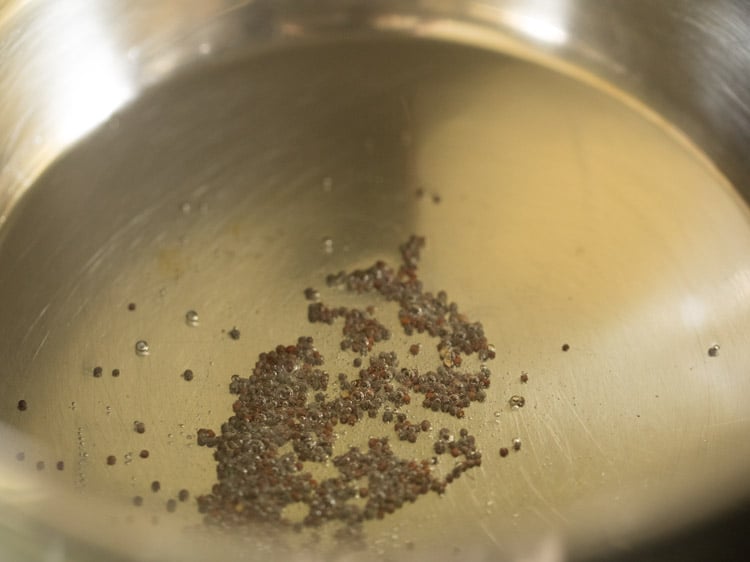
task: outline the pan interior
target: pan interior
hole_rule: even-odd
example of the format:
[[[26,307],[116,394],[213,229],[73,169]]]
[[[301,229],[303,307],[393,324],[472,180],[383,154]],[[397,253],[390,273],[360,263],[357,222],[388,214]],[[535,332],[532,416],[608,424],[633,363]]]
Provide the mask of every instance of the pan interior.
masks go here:
[[[487,401],[471,405],[463,421],[412,405],[409,412],[439,428],[469,428],[483,453],[483,464],[453,483],[442,497],[430,493],[380,521],[365,524],[368,553],[453,556],[537,544],[623,543],[668,513],[707,513],[746,491],[734,479],[750,466],[746,332],[750,286],[750,231],[746,209],[732,189],[688,144],[620,99],[555,72],[501,55],[434,43],[377,41],[277,51],[243,61],[209,64],[150,90],[55,162],[27,193],[0,231],[0,367],[5,389],[0,398],[0,421],[21,434],[1,448],[3,467],[68,492],[81,514],[102,508],[101,536],[128,536],[143,522],[146,534],[199,523],[193,499],[168,514],[164,503],[184,487],[194,496],[209,492],[216,479],[211,450],[195,445],[198,428],[218,428],[232,413],[231,374],[249,375],[259,353],[313,335],[331,374],[353,373],[352,354],[338,350],[339,328],[308,324],[304,288],[324,289],[326,274],[366,266],[379,259],[398,263],[398,246],[413,233],[427,237],[419,274],[427,290],[445,290],[469,318],[480,321],[497,351]],[[330,303],[376,305],[395,332],[380,350],[396,350],[404,363],[427,369],[438,355],[428,339],[408,338],[398,330],[394,308],[362,297],[328,291]],[[365,446],[369,435],[397,436],[383,423],[340,430],[342,444]],[[61,524],[65,510],[30,497],[29,508]],[[429,449],[397,444],[404,455],[429,458]],[[520,437],[522,449],[502,459],[497,451]],[[412,361],[405,350],[419,340],[427,351]],[[514,411],[507,400],[523,394],[526,406]],[[148,356],[135,353],[138,340],[149,342]],[[198,327],[185,321],[191,309],[200,314]],[[132,430],[135,420],[147,424],[143,435]],[[227,336],[234,326],[242,332],[239,341]],[[186,368],[196,375],[189,383],[180,376]],[[308,532],[289,540],[311,543]],[[160,480],[161,492],[150,492],[151,481]],[[144,496],[144,506],[131,505],[135,495]]]

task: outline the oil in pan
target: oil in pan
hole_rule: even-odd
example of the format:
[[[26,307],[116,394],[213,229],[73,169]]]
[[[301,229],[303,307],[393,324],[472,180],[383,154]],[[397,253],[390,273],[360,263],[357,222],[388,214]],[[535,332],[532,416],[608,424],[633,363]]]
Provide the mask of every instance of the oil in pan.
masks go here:
[[[0,352],[4,382],[1,421],[18,432],[3,447],[2,469],[51,486],[44,494],[16,494],[17,504],[47,523],[99,541],[127,556],[200,559],[208,552],[247,558],[302,551],[308,557],[460,558],[541,549],[560,553],[648,525],[658,525],[665,511],[718,501],[748,457],[746,402],[750,383],[737,375],[750,360],[732,325],[745,308],[750,241],[747,212],[725,180],[670,127],[623,98],[519,59],[431,42],[366,41],[272,52],[248,60],[217,62],[151,89],[55,162],[23,197],[0,231]]]

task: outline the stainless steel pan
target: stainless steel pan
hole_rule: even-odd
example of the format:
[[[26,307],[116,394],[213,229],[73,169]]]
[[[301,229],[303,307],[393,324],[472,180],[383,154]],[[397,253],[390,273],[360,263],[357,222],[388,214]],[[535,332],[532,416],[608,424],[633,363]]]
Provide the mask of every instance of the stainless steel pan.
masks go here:
[[[5,2],[0,5],[0,370],[3,379],[0,505],[3,554],[12,559],[99,559],[103,556],[143,559],[265,558],[272,555],[331,559],[403,558],[552,560],[618,555],[746,502],[750,447],[748,324],[750,230],[745,200],[750,170],[746,155],[750,135],[749,10],[744,1],[700,2],[473,1],[469,2],[121,2]],[[231,414],[230,375],[249,373],[259,353],[313,334],[333,373],[349,364],[330,331],[307,323],[303,288],[324,288],[326,274],[398,258],[398,245],[413,233],[428,238],[419,275],[430,290],[446,290],[469,317],[480,321],[497,350],[488,400],[470,407],[464,420],[435,416],[433,426],[467,427],[477,438],[484,461],[438,496],[432,494],[365,528],[365,548],[352,552],[321,532],[284,537],[285,547],[250,530],[226,536],[205,531],[193,499],[168,513],[164,503],[184,487],[194,496],[209,492],[216,478],[211,451],[194,444],[198,428],[218,428]],[[388,427],[369,425],[342,432],[341,443],[361,444]],[[523,446],[503,459],[497,452],[517,437]],[[430,451],[404,445],[402,454],[428,458]],[[326,298],[348,304],[361,300],[329,291]],[[395,325],[393,347],[411,344]],[[510,408],[509,397],[524,395],[523,409]],[[386,304],[375,303],[390,322],[396,318]],[[136,353],[137,341],[148,341],[149,354]],[[200,318],[196,327],[185,320],[192,309]],[[133,421],[144,421],[146,433],[133,432]],[[236,341],[226,335],[235,326],[243,335]],[[196,374],[191,382],[180,377],[188,367]]]

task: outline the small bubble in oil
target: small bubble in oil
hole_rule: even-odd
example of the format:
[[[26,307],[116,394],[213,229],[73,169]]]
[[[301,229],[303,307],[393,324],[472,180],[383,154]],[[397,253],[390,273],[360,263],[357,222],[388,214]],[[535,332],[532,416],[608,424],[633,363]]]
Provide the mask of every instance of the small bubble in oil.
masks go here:
[[[181,204],[180,209],[182,213],[186,215],[190,213],[192,209],[192,207],[190,203],[186,201]]]
[[[329,237],[324,237],[322,243],[323,241],[323,247],[324,251],[328,254],[332,254],[333,252],[333,239]]]
[[[523,396],[517,395],[513,395],[509,400],[510,405],[515,409],[523,407],[525,404],[525,399]]]
[[[322,183],[323,191],[327,193],[331,191],[333,186],[333,179],[329,176],[328,176],[324,178]]]
[[[105,409],[107,415],[110,415],[112,410],[111,407],[112,406],[107,405]]]
[[[199,317],[198,313],[194,310],[189,310],[185,315],[187,325],[195,327],[199,325]]]
[[[711,357],[715,357],[719,355],[720,348],[719,344],[715,344],[708,348],[708,355]]]
[[[141,356],[145,356],[149,355],[150,351],[150,347],[147,341],[143,340],[138,340],[135,345],[135,351],[137,355]]]

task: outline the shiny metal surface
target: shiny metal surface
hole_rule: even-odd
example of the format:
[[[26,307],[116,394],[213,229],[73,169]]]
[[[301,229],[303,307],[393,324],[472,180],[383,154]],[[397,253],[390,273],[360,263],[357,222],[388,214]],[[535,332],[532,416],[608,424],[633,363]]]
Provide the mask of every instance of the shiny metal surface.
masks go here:
[[[232,372],[245,372],[259,352],[309,332],[300,291],[330,272],[396,256],[396,245],[414,231],[429,237],[422,279],[435,289],[443,288],[486,327],[499,352],[489,404],[472,406],[468,423],[480,438],[487,459],[480,474],[458,481],[443,499],[427,498],[369,529],[370,548],[351,557],[434,557],[506,557],[549,560],[626,547],[703,517],[749,495],[744,477],[750,464],[746,345],[750,229],[743,201],[750,170],[745,154],[750,137],[747,6],[742,2],[142,2],[7,2],[0,6],[0,262],[0,353],[3,379],[2,522],[18,559],[33,551],[81,553],[77,540],[129,556],[202,559],[207,552],[252,558],[268,553],[182,530],[199,519],[191,508],[167,518],[160,495],[139,512],[123,506],[158,476],[169,494],[186,485],[196,494],[211,487],[214,467],[208,450],[190,446],[197,427],[219,427],[232,403],[225,386]],[[143,447],[130,423],[147,416],[150,460],[108,468],[101,459]],[[21,447],[31,458],[66,459],[66,472],[45,475],[44,486],[13,458]],[[506,397],[519,390],[519,371],[530,373],[524,411],[509,412]],[[501,462],[495,449],[517,435],[524,439],[523,453]],[[91,367],[121,368],[121,378],[91,379]],[[59,540],[35,541],[40,524],[64,531]],[[734,185],[735,192],[674,126],[684,131]],[[132,346],[143,337],[152,344],[149,358],[136,357]],[[242,347],[221,333],[235,324],[243,329]],[[441,196],[440,204],[413,196],[417,185]],[[183,315],[192,308],[200,312],[200,327],[187,328]],[[200,375],[189,385],[177,376],[188,365]],[[550,66],[567,78],[492,51]],[[332,255],[320,248],[324,236],[335,240]],[[31,403],[27,413],[14,409],[22,395]],[[713,343],[722,344],[718,358],[706,355]],[[322,332],[324,352],[337,357]]]

